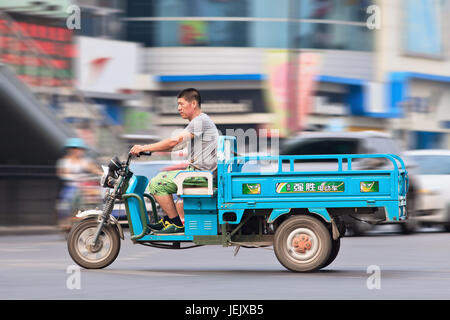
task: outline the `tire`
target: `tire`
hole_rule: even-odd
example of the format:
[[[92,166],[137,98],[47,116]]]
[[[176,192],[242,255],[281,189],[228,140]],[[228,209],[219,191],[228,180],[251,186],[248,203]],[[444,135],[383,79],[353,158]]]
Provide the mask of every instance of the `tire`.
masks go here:
[[[406,235],[409,235],[414,233],[418,230],[419,224],[415,212],[415,206],[416,204],[415,199],[417,199],[413,196],[407,202],[406,208],[408,217],[407,218],[407,219],[400,224],[401,232]]]
[[[331,264],[336,258],[339,252],[341,242],[339,237],[338,239],[334,240],[332,240],[332,247],[330,255],[328,259],[324,265],[320,267],[320,269],[324,268]]]
[[[449,203],[446,207],[447,218],[444,224],[444,228],[445,232],[450,232],[450,205]]]
[[[400,224],[402,234],[406,235],[410,235],[416,232],[418,228],[418,224],[417,221],[410,221],[409,219],[405,221]]]
[[[115,226],[107,224],[105,224],[98,240],[97,248],[92,248],[89,244],[98,227],[98,219],[87,218],[72,228],[67,241],[69,253],[74,262],[86,269],[101,269],[111,264],[118,256],[120,249],[120,236]]]
[[[332,242],[330,233],[323,223],[314,217],[300,215],[291,217],[285,221],[277,228],[274,238],[274,248],[275,254],[280,263],[286,268],[294,272],[310,272],[322,268],[327,263],[332,251]]]
[[[371,228],[369,224],[367,223],[355,220],[355,221],[352,222],[352,226],[351,227],[353,236],[358,237],[365,236],[366,234],[370,229]]]

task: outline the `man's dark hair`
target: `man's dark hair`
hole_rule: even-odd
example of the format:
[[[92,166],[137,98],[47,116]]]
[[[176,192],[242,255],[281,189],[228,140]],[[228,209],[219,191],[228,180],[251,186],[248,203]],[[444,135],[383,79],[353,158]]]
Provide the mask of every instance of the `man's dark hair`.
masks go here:
[[[183,90],[178,94],[177,98],[184,98],[186,101],[191,102],[194,100],[196,100],[198,104],[199,108],[201,108],[201,96],[198,90],[194,88],[188,88]]]

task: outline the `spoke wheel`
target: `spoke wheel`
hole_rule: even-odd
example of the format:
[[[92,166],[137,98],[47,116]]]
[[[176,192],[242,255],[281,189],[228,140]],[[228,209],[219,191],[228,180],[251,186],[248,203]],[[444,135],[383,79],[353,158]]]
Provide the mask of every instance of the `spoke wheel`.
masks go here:
[[[98,223],[97,219],[88,219],[81,222],[72,229],[68,237],[68,247],[69,253],[73,260],[79,265],[85,268],[94,269],[104,268],[113,262],[116,258],[120,250],[120,237],[115,227],[111,225],[105,225],[101,233],[95,246],[93,244],[93,240],[98,227]]]

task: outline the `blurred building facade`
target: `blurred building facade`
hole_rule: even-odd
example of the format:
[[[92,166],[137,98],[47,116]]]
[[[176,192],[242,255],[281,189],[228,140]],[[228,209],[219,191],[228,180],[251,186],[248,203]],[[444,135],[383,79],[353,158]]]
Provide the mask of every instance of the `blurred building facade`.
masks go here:
[[[112,78],[110,67],[115,71],[117,60],[124,59],[123,54],[135,53],[138,45],[119,40],[121,29],[114,25],[110,27],[110,21],[120,21],[115,15],[122,11],[114,7],[103,7],[106,2],[81,4],[68,0],[29,1],[23,0],[5,1],[0,2],[0,97],[3,108],[0,129],[4,137],[11,137],[1,141],[2,153],[0,159],[0,225],[27,224],[56,224],[56,201],[58,197],[60,182],[56,175],[55,163],[63,154],[63,147],[69,137],[81,136],[91,148],[91,153],[94,157],[109,156],[117,152],[123,152],[123,126],[113,120],[114,111],[136,96],[131,89],[136,69],[131,70],[132,75],[118,77],[123,82],[104,83],[101,62],[109,60],[108,77]],[[94,52],[97,47],[115,52],[115,57],[102,57],[103,52]]]
[[[174,0],[154,1],[128,0],[126,4],[126,40],[142,43],[139,88],[145,92],[157,115],[157,123],[169,132],[183,123],[176,114],[175,95],[181,88],[194,86],[203,92],[205,109],[223,132],[227,128],[264,128],[290,126],[289,121],[278,121],[279,117],[290,118],[295,112],[286,100],[293,100],[290,86],[314,92],[307,103],[307,109],[297,110],[294,126],[287,134],[311,127],[332,130],[378,130],[390,132],[404,140],[406,148],[448,147],[448,123],[445,109],[450,91],[448,87],[448,48],[447,39],[449,8],[447,0],[432,1],[336,0],[275,1],[267,0],[198,0],[188,1]],[[313,53],[315,69],[305,75],[303,70],[308,70],[309,65],[297,57],[304,53]],[[309,81],[311,74],[319,81],[312,86]],[[292,76],[284,69],[296,69]],[[295,83],[283,82],[288,76]],[[424,116],[428,120],[424,128]]]
[[[313,52],[319,57],[317,63],[319,83],[316,88],[309,124],[323,126],[336,117],[359,115],[360,109],[355,95],[359,94],[362,82],[374,76],[373,33],[366,28],[366,7],[371,3],[367,1],[269,1],[265,0],[221,1],[198,0],[190,1],[144,1],[132,0],[127,2],[127,39],[143,43],[141,66],[143,74],[142,87],[152,98],[156,111],[159,115],[158,123],[170,130],[183,122],[177,115],[174,96],[180,89],[193,86],[201,90],[204,101],[204,110],[210,115],[223,133],[229,128],[255,129],[284,127],[274,125],[274,120],[286,116],[288,90],[282,92],[289,74],[285,67],[301,52]],[[356,125],[365,126],[361,119]],[[268,79],[277,77],[282,78],[274,81]]]
[[[376,64],[377,75],[375,81],[377,86],[385,86],[383,98],[387,102],[382,113],[387,111],[386,115],[395,119],[392,123],[394,128],[398,129],[407,145],[413,148],[450,148],[450,22],[450,1],[446,0],[430,1],[394,1],[379,0],[383,16],[382,27],[377,35]]]
[[[228,129],[278,129],[282,137],[292,135],[302,130],[375,130],[388,132],[401,139],[405,148],[450,148],[450,24],[450,0],[157,0],[3,0],[0,4],[0,50],[3,103],[8,106],[2,124],[4,135],[16,137],[2,146],[1,175],[0,193],[3,197],[0,213],[0,224],[29,222],[49,224],[55,215],[51,211],[57,187],[53,166],[66,137],[80,136],[99,154],[107,157],[125,152],[131,144],[151,141],[171,135],[174,129],[185,127],[186,123],[177,113],[176,95],[182,88],[195,87],[202,91],[203,110],[209,114],[224,135]],[[30,190],[29,186],[37,190],[32,197],[21,190]],[[70,29],[68,23],[80,24]],[[17,213],[12,219],[9,212]]]
[[[72,31],[67,29],[65,23],[65,13],[56,1],[42,2],[37,6],[24,1],[1,1],[0,8],[0,96],[2,104],[1,131],[3,138],[0,143],[2,151],[0,159],[0,225],[27,224],[51,224],[56,222],[55,206],[59,185],[55,172],[54,165],[61,153],[65,140],[75,134],[53,110],[50,102],[56,97],[68,96],[65,93],[73,87],[73,79],[72,66],[75,56]],[[69,4],[62,0],[59,4]]]

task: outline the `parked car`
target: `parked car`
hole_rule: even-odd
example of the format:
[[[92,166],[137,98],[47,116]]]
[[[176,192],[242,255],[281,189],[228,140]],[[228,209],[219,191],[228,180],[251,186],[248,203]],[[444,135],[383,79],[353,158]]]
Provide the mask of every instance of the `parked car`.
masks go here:
[[[280,149],[280,155],[318,155],[333,154],[337,155],[346,154],[374,154],[389,153],[398,155],[403,158],[402,149],[391,136],[385,133],[373,131],[364,131],[362,132],[307,132],[295,137],[286,140],[282,145]],[[409,173],[410,183],[407,199],[408,220],[400,224],[402,232],[406,234],[413,232],[416,228],[415,214],[416,190],[415,176]],[[376,212],[374,213],[368,213],[363,219],[346,219],[345,223],[347,228],[351,230],[353,235],[362,235],[373,228],[384,212]],[[297,170],[304,168],[308,170],[322,170],[326,168],[333,170],[337,168],[337,161],[324,160],[320,161],[295,164]],[[392,164],[386,162],[375,158],[373,159],[366,158],[359,161],[352,162],[352,169],[379,169]],[[407,169],[409,170],[409,164],[406,162]]]
[[[418,225],[425,225],[429,226],[440,225],[444,226],[445,230],[450,232],[450,150],[412,150],[405,152],[405,155],[414,166],[414,170],[418,188],[417,192],[418,194],[416,206],[416,220]]]

